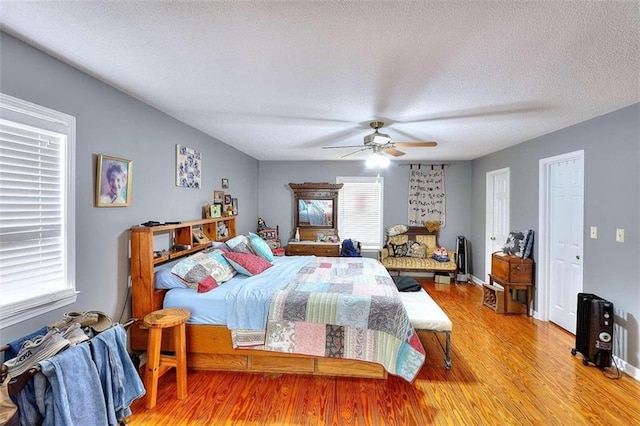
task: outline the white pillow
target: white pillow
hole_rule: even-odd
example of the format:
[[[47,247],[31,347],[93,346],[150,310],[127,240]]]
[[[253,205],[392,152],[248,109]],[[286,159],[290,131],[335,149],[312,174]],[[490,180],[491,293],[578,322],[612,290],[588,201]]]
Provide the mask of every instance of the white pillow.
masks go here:
[[[235,237],[226,241],[227,246],[234,252],[248,252],[252,254],[251,247],[251,243],[248,236],[243,235],[239,235]],[[243,244],[249,250],[249,251],[244,250]]]
[[[397,225],[390,226],[385,229],[385,234],[389,236],[395,236],[401,234],[402,234],[408,231],[408,225],[401,224],[397,224]]]

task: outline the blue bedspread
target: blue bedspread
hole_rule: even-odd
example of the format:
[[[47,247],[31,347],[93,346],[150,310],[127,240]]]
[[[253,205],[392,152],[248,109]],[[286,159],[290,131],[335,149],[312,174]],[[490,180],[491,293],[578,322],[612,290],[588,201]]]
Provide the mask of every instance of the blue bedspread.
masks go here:
[[[258,275],[245,279],[243,285],[239,286],[228,292],[226,296],[227,318],[227,328],[232,329],[265,329],[271,295],[286,285],[295,277],[299,270],[315,258],[314,256],[295,256],[293,257],[276,257],[272,266]]]

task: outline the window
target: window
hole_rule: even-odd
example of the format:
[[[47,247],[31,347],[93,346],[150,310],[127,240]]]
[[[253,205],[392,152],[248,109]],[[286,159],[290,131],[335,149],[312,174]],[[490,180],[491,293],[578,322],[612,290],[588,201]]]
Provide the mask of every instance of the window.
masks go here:
[[[0,294],[0,329],[76,301],[75,280],[75,219],[74,206],[75,184],[75,118],[0,93]]]
[[[363,250],[379,250],[382,244],[382,229],[383,217],[382,213],[383,203],[383,178],[377,177],[337,177],[335,182],[344,184],[339,195],[338,213],[339,219],[338,224],[340,237],[354,239],[360,242]]]

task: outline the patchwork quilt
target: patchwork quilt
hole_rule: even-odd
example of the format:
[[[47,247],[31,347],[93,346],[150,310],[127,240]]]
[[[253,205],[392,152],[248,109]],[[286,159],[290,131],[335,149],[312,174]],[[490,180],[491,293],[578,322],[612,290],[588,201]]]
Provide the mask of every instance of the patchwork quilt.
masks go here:
[[[364,258],[333,257],[329,258],[316,258],[305,265],[289,283],[274,293],[270,299],[266,330],[233,330],[234,344],[257,349],[317,356],[354,359],[379,363],[391,374],[397,375],[412,382],[424,362],[425,352],[403,306],[395,285],[385,268],[377,260]]]

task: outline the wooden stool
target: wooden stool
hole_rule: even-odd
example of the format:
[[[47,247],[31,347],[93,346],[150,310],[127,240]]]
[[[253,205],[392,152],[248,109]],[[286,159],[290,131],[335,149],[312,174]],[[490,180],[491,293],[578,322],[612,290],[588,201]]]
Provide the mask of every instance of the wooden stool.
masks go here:
[[[146,408],[153,408],[156,404],[159,377],[172,367],[176,367],[177,393],[178,399],[183,399],[187,396],[186,355],[186,333],[185,324],[190,316],[190,311],[182,308],[170,308],[152,312],[144,317],[144,325],[149,328],[145,382],[147,391]],[[161,355],[162,330],[166,328],[173,328],[174,336],[174,356]]]

